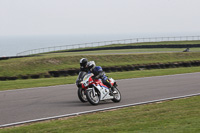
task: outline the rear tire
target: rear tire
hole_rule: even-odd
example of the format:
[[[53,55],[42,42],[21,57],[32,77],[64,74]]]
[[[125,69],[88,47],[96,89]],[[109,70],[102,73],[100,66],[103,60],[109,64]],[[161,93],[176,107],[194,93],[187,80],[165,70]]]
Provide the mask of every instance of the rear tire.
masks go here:
[[[95,96],[93,96],[93,92],[91,88],[90,90],[86,90],[86,96],[89,102],[93,105],[98,105],[100,101],[100,98],[96,92]]]
[[[80,101],[84,103],[88,101],[86,96],[85,93],[86,90],[80,87],[79,86],[77,93],[78,93],[78,97],[80,100]]]
[[[116,103],[121,101],[121,94],[119,90],[118,90],[115,86],[114,91],[118,92],[117,93],[112,95],[115,97],[111,100],[114,102],[116,102]]]

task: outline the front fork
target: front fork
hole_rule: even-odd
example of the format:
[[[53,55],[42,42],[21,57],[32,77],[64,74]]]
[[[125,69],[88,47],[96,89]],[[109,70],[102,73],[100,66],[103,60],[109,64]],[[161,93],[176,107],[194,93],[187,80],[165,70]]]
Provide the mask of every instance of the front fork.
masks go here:
[[[93,85],[92,89],[93,97],[97,96],[96,95],[95,89]]]
[[[94,98],[96,96],[95,85],[92,85],[91,88],[92,94]]]

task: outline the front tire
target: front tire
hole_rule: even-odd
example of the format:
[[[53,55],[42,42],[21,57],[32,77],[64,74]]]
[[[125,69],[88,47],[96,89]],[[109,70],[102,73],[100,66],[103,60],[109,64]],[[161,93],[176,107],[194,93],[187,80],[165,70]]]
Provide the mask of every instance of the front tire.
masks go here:
[[[115,86],[114,91],[118,92],[117,93],[112,95],[115,97],[111,100],[114,102],[116,102],[116,103],[121,101],[121,94],[119,90],[118,90]]]
[[[95,96],[93,96],[93,92],[91,88],[90,90],[86,90],[86,96],[89,102],[93,105],[98,105],[100,101],[100,98],[96,92]]]
[[[80,101],[84,103],[88,101],[86,96],[85,93],[86,90],[80,87],[79,86],[77,93],[78,93],[78,97],[80,100]]]

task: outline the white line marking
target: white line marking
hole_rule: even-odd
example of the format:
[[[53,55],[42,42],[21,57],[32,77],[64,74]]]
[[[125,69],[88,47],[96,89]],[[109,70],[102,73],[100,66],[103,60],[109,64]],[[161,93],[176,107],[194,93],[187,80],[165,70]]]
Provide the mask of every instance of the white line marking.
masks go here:
[[[94,110],[91,110],[87,111],[74,113],[62,115],[49,117],[45,118],[36,119],[24,121],[13,123],[6,124],[2,125],[0,125],[0,129],[1,128],[12,126],[15,126],[28,123],[43,121],[48,120],[54,119],[58,119],[60,118],[73,116],[85,114],[97,112],[108,110],[114,109],[127,107],[131,106],[135,106],[145,104],[153,103],[163,101],[175,99],[184,98],[193,96],[197,96],[200,95],[200,93],[196,93],[198,94],[192,94],[181,96],[167,98],[155,100],[143,102],[136,103],[123,105],[111,107]]]

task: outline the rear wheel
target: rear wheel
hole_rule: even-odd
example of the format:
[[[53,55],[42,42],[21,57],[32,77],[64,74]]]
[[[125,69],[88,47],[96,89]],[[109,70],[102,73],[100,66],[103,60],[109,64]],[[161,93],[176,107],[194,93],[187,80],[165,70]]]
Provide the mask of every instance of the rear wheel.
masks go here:
[[[87,98],[85,94],[85,89],[84,89],[80,87],[79,86],[78,90],[77,94],[78,92],[78,96],[80,100],[80,101],[84,103],[85,102],[87,102]]]
[[[100,99],[99,95],[95,92],[95,94],[93,94],[93,90],[91,88],[90,90],[86,90],[86,96],[89,102],[93,105],[98,105],[98,104],[100,100]]]
[[[119,90],[115,87],[114,90],[115,91],[117,92],[112,95],[115,97],[111,100],[114,102],[120,102],[121,100],[121,94]]]

